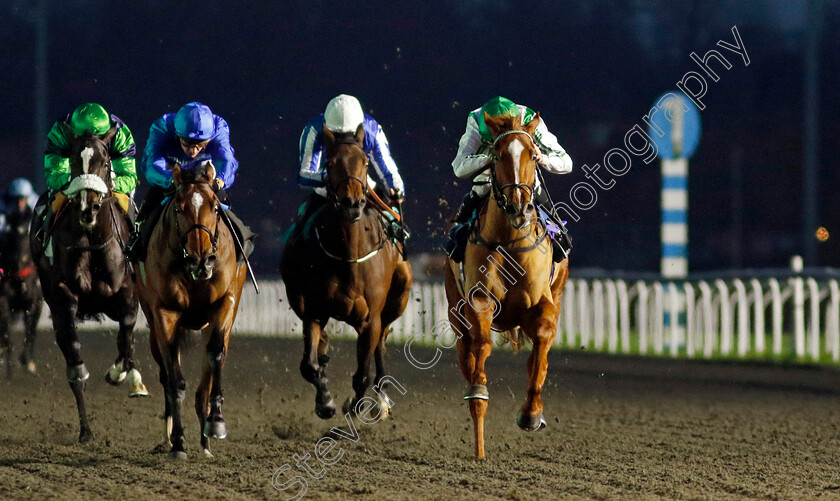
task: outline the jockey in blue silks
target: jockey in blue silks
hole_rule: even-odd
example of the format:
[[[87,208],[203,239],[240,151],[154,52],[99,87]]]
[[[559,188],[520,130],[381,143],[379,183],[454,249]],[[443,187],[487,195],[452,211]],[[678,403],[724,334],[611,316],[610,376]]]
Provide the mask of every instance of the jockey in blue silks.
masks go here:
[[[225,190],[233,185],[239,165],[230,142],[230,131],[227,122],[221,117],[212,113],[209,107],[199,102],[189,102],[176,113],[162,115],[151,126],[141,165],[145,178],[152,186],[146,197],[138,215],[139,230],[135,232],[127,246],[131,251],[132,256],[142,260],[143,251],[136,248],[138,243],[146,243],[161,211],[157,210],[173,191],[171,168],[178,163],[181,169],[188,170],[209,162],[215,167],[216,175],[212,186],[222,204],[226,204],[228,200]],[[225,211],[245,248],[247,256],[253,249],[253,232],[225,206]]]
[[[342,94],[332,99],[327,105],[325,112],[313,118],[305,127],[301,135],[299,146],[299,169],[298,184],[305,189],[312,189],[318,197],[311,197],[301,218],[300,228],[315,211],[324,205],[327,195],[325,182],[326,170],[326,150],[323,138],[323,128],[337,134],[355,133],[361,126],[364,131],[364,141],[363,148],[378,182],[368,177],[368,185],[379,193],[382,199],[394,206],[404,199],[404,184],[396,164],[391,155],[389,143],[379,123],[369,115],[365,114],[358,99],[350,95]]]

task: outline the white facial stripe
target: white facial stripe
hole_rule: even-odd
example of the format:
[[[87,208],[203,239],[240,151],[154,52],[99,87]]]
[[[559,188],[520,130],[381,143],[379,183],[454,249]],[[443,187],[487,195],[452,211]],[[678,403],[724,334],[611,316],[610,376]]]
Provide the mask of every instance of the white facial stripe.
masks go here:
[[[196,218],[198,218],[199,214],[200,207],[204,204],[204,198],[199,192],[195,192],[192,197],[191,202],[195,210]]]
[[[80,155],[82,159],[82,169],[84,174],[87,174],[89,169],[89,164],[90,160],[94,154],[94,150],[90,147],[86,147],[85,149],[81,151]]]
[[[522,144],[518,139],[513,139],[508,146],[508,150],[512,157],[513,165],[514,169],[515,183],[519,185],[519,175],[521,155],[524,150],[524,146]]]
[[[89,191],[84,189],[80,191],[80,210],[84,211],[87,207],[87,191]]]

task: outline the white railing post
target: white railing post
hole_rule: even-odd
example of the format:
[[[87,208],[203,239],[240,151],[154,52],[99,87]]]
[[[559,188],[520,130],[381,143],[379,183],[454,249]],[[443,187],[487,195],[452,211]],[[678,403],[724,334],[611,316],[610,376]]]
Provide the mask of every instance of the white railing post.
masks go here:
[[[589,349],[591,336],[590,325],[590,310],[591,308],[588,299],[588,284],[582,280],[578,280],[578,310],[580,334],[580,346]]]
[[[679,290],[674,282],[668,282],[667,286],[668,290],[668,294],[670,342],[670,353],[672,357],[677,357],[679,353],[680,338],[679,313]]]
[[[616,353],[618,348],[618,327],[620,314],[617,293],[617,289],[615,281],[611,280],[606,280],[605,284],[607,296],[607,311],[609,319],[608,348],[609,353]]]
[[[617,288],[619,304],[621,343],[621,352],[627,354],[631,353],[630,348],[630,303],[628,289],[626,282],[623,280],[617,280]]]
[[[643,354],[647,353],[648,347],[648,339],[649,327],[648,314],[649,302],[647,286],[644,282],[640,281],[634,285],[638,293],[637,312],[637,322],[639,337],[638,353]]]
[[[704,336],[703,353],[705,358],[711,358],[716,345],[717,336],[714,328],[712,304],[712,298],[713,294],[711,288],[708,283],[704,281],[699,281],[698,286],[701,296],[703,316],[703,338]]]
[[[753,296],[754,334],[754,348],[757,353],[763,355],[765,354],[765,341],[764,296],[760,281],[753,278],[750,282]]]
[[[600,351],[603,349],[605,333],[605,312],[603,288],[603,282],[600,280],[594,280],[592,286],[592,298],[594,322],[594,344],[595,350]]]
[[[687,356],[693,358],[695,354],[695,335],[696,329],[694,324],[695,320],[695,292],[692,284],[684,281],[683,286],[686,304],[686,313],[685,340]]]
[[[782,333],[783,325],[782,318],[783,310],[781,288],[777,279],[771,278],[768,283],[772,300],[772,313],[773,335],[773,354],[777,356],[781,355],[783,347]]]
[[[654,354],[661,355],[664,350],[664,288],[661,282],[656,282],[653,284],[654,290],[654,302],[652,320],[654,329],[653,332]]]
[[[827,311],[827,333],[826,335],[828,344],[825,350],[832,355],[832,360],[836,361],[840,360],[840,287],[837,280],[834,279],[829,281],[830,301],[830,307]]]
[[[810,355],[813,360],[819,360],[820,350],[819,335],[820,337],[820,316],[819,307],[821,298],[819,288],[817,282],[813,277],[809,277],[806,281],[807,286],[809,290],[810,304],[810,320],[808,326],[808,350]]]
[[[749,306],[747,298],[746,288],[743,282],[739,278],[732,281],[736,291],[738,314],[738,336],[737,340],[738,348],[738,355],[741,357],[745,356],[749,350],[750,341],[749,324]]]
[[[566,345],[571,348],[574,348],[576,344],[576,331],[575,327],[576,313],[575,308],[576,286],[574,280],[568,280],[563,294],[564,300],[564,308],[566,336]]]
[[[720,320],[719,325],[721,334],[720,341],[720,350],[723,355],[729,355],[732,348],[732,327],[730,297],[728,288],[725,282],[720,279],[716,279],[715,285],[719,295],[720,305]]]

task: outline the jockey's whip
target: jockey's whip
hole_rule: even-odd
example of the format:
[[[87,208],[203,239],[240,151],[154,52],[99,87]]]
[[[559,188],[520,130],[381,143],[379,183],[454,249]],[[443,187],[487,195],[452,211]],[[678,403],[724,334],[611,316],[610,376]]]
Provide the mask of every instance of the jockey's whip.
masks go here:
[[[250,263],[244,251],[243,245],[240,241],[238,236],[229,218],[223,209],[219,211],[225,223],[230,230],[235,244],[238,249],[242,254],[248,273],[255,288],[256,293],[260,295],[260,290],[253,271]]]
[[[389,205],[382,201],[380,197],[376,193],[374,190],[369,190],[368,193],[371,198],[374,202],[393,216],[397,221],[402,222],[401,214],[397,214]]]

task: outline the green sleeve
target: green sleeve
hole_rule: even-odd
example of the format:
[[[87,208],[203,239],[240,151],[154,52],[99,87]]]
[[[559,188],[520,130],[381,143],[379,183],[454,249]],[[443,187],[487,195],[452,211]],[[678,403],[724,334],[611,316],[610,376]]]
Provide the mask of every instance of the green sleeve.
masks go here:
[[[69,155],[70,144],[65,134],[65,129],[61,122],[56,122],[51,129],[47,137],[47,148],[45,153],[44,166],[44,173],[47,185],[50,190],[58,190],[69,181],[70,176]]]
[[[112,165],[116,176],[114,190],[119,193],[129,193],[136,188],[138,183],[135,158],[136,146],[131,131],[127,126],[123,125],[118,131],[114,139],[114,148],[118,154],[123,156],[112,161]]]
[[[121,193],[127,194],[136,188],[138,183],[136,171],[135,158],[121,158],[112,161],[114,172],[116,174],[114,191]]]

